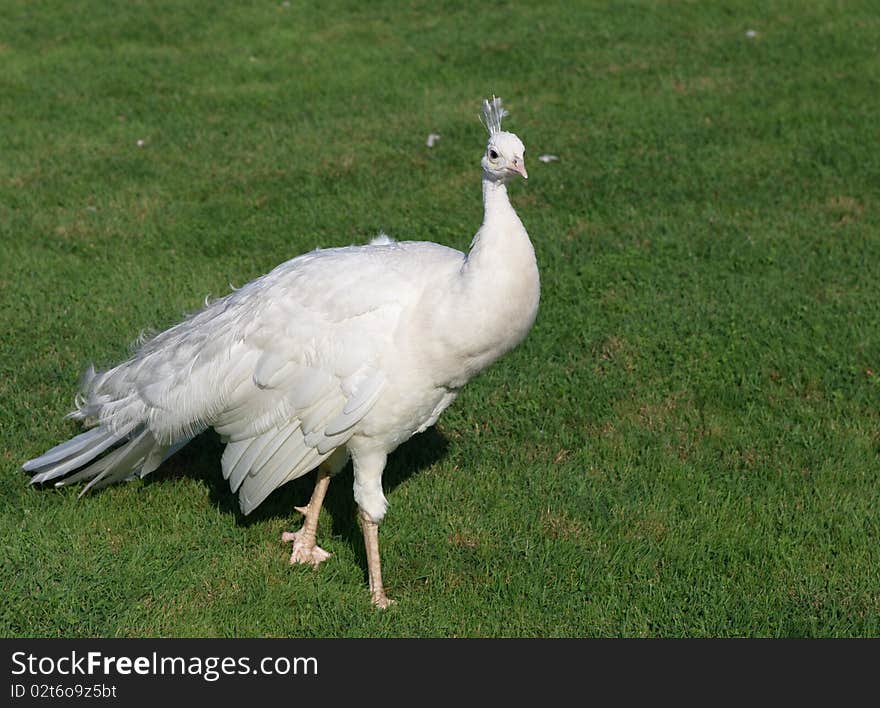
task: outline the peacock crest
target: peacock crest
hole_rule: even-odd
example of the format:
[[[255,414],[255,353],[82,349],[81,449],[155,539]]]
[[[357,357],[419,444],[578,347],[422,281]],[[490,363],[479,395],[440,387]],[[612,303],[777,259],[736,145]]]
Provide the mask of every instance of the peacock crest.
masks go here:
[[[501,132],[501,122],[503,118],[509,114],[507,110],[503,108],[501,99],[493,95],[492,100],[484,99],[482,107],[482,121],[491,136],[497,133]]]

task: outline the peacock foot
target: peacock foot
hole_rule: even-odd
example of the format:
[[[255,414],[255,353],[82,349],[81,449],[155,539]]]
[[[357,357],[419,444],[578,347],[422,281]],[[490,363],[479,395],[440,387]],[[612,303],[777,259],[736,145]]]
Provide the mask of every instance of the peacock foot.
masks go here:
[[[330,553],[317,546],[313,537],[310,539],[305,535],[302,529],[294,533],[286,532],[282,533],[282,542],[293,542],[292,554],[289,561],[291,565],[298,564],[309,564],[316,568],[322,562],[330,557]]]
[[[395,600],[388,598],[384,591],[374,591],[371,595],[371,603],[379,609],[385,609],[396,602]]]

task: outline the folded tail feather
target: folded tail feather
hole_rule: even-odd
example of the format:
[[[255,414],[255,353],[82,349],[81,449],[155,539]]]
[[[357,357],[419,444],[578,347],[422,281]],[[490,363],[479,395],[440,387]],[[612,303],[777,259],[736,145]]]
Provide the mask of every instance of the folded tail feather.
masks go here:
[[[28,472],[35,473],[30,484],[46,483],[55,480],[54,485],[60,487],[84,481],[88,481],[81,494],[93,488],[98,488],[137,476],[142,477],[156,469],[161,463],[188,443],[191,438],[186,438],[170,446],[158,442],[144,425],[133,424],[117,432],[113,432],[104,426],[98,426],[54,447],[41,456],[27,462],[21,467]]]

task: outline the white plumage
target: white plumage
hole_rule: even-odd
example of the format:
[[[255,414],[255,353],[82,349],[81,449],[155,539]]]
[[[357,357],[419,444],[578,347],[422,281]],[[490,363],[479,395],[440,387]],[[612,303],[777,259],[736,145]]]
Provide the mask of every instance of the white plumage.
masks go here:
[[[491,135],[483,159],[484,220],[467,254],[431,242],[396,242],[383,234],[365,246],[317,250],[290,260],[142,344],[130,359],[105,372],[88,371],[73,416],[90,429],[24,465],[35,483],[54,481],[59,486],[88,480],[85,490],[149,473],[206,427],[214,427],[226,444],[221,466],[246,515],[278,487],[321,465],[302,531],[284,536],[295,544],[291,561],[317,564],[328,555],[314,544],[317,518],[329,478],[353,458],[354,495],[362,514],[373,603],[383,607],[388,604],[381,581],[376,526],[387,510],[380,481],[387,454],[412,435],[432,425],[466,382],[519,343],[534,323],[539,301],[539,278],[532,245],[507,196],[506,183],[516,173],[526,177],[522,143],[515,135],[501,131],[501,99],[483,102],[483,119]]]

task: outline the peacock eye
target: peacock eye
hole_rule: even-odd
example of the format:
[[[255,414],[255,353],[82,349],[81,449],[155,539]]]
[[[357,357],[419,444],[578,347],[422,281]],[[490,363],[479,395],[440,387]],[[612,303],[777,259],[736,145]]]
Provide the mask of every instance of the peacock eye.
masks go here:
[[[493,160],[498,158],[498,154],[494,149],[489,151],[489,155],[492,160],[493,158]]]

